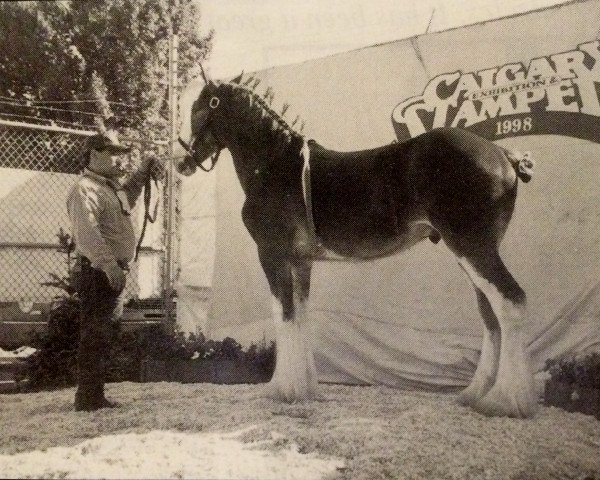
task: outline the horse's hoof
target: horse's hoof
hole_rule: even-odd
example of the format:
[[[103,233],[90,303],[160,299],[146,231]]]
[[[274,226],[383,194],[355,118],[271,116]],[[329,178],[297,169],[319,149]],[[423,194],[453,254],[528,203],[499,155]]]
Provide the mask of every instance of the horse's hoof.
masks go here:
[[[466,389],[459,393],[457,397],[457,401],[460,405],[468,407],[474,406],[475,402],[480,398],[474,394],[475,393]]]
[[[312,400],[317,396],[316,390],[310,389],[287,388],[281,388],[281,386],[271,382],[264,385],[262,395],[263,396],[272,400],[291,404],[294,403]]]
[[[474,406],[476,402],[485,396],[491,389],[493,385],[493,379],[489,378],[483,382],[472,382],[471,384],[458,394],[457,399],[458,403],[464,406],[468,406],[470,407]]]
[[[262,396],[271,400],[279,402],[293,403],[293,397],[292,392],[284,392],[279,388],[275,385],[271,383],[266,383],[262,388]]]
[[[533,417],[537,411],[538,406],[534,396],[528,392],[517,394],[508,393],[500,388],[493,387],[483,398],[478,400],[471,406],[476,411],[486,416],[494,417],[529,418]]]

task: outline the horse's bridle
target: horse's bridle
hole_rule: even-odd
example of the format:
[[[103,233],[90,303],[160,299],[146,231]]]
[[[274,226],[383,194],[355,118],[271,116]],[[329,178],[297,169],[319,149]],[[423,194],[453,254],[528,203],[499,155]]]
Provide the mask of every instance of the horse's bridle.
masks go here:
[[[218,139],[211,127],[212,114],[219,105],[221,100],[217,96],[213,96],[210,100],[209,105],[210,109],[205,121],[206,124],[204,128],[208,129],[208,130],[216,141],[218,150],[211,158],[211,163],[210,167],[205,167],[200,163],[195,163],[199,168],[206,172],[212,171],[216,165],[220,154],[225,145]],[[194,147],[186,142],[179,135],[178,140],[179,144],[183,147],[189,157],[190,157],[195,161],[195,151]]]

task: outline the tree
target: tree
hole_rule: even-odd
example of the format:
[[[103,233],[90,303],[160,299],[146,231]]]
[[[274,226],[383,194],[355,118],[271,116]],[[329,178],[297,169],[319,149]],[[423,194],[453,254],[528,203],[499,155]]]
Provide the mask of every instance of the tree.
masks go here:
[[[120,125],[140,135],[164,135],[168,120],[168,68],[169,34],[173,29],[179,36],[179,75],[182,85],[198,74],[199,63],[210,51],[212,34],[204,38],[199,34],[200,12],[195,0],[181,0],[175,8],[170,0],[109,0],[101,2],[90,1],[38,2],[0,2],[0,31],[7,33],[0,36],[0,93],[2,101],[0,111],[31,115],[90,126],[94,115],[102,116],[115,115]],[[47,100],[80,101],[72,104],[38,103]],[[28,101],[31,108],[23,109],[22,101]]]
[[[13,102],[24,100],[47,99],[72,99],[85,88],[82,82],[83,64],[82,60],[71,46],[67,37],[59,31],[55,30],[47,18],[64,18],[66,11],[65,6],[59,3],[49,2],[44,5],[44,12],[38,10],[30,3],[0,2],[0,62],[0,94],[3,101],[1,110],[8,113],[26,115],[40,115],[33,109],[23,109],[5,102],[9,100]]]

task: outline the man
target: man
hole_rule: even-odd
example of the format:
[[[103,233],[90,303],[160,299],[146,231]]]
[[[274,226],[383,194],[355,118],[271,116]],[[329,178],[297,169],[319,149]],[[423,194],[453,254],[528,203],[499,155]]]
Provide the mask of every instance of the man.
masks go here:
[[[77,357],[78,369],[78,387],[75,397],[75,411],[92,411],[100,408],[117,406],[104,396],[105,371],[110,347],[111,322],[123,314],[123,292],[126,282],[126,273],[135,254],[136,240],[131,215],[131,210],[151,172],[160,167],[150,158],[143,159],[140,166],[122,186],[118,181],[126,172],[127,158],[122,156],[130,152],[130,148],[120,144],[115,131],[108,131],[91,136],[88,141],[89,162],[83,173],[68,195],[67,206],[77,253],[81,264],[80,286],[81,310],[80,338]]]

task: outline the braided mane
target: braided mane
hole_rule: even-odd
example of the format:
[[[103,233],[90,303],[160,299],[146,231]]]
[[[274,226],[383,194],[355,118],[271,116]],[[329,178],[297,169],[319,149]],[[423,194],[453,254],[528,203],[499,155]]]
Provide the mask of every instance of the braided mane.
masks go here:
[[[239,114],[230,120],[241,123],[237,126],[240,131],[245,131],[253,137],[255,146],[264,145],[267,140],[271,148],[279,152],[288,151],[289,147],[297,148],[303,139],[303,135],[296,130],[260,96],[252,90],[236,83],[222,83],[220,87],[230,92],[230,101]]]

